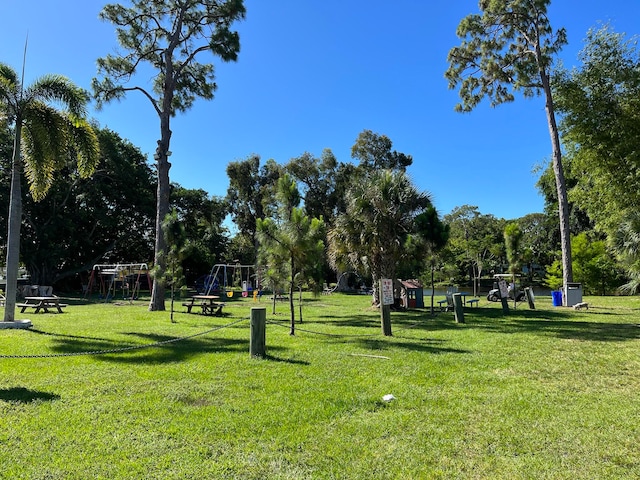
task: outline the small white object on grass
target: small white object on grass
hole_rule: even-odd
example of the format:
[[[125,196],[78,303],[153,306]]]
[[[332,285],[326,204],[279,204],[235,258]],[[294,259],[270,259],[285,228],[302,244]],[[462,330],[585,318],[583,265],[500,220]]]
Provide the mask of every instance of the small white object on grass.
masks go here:
[[[392,394],[387,394],[383,396],[382,399],[385,402],[390,402],[396,399],[395,398]]]

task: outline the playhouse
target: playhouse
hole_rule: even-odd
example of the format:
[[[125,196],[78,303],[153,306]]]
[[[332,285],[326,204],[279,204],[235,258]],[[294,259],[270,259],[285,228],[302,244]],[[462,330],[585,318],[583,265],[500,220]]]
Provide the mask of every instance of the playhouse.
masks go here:
[[[401,287],[401,306],[404,308],[424,308],[424,295],[423,286],[420,281],[413,279],[408,280],[399,280]]]

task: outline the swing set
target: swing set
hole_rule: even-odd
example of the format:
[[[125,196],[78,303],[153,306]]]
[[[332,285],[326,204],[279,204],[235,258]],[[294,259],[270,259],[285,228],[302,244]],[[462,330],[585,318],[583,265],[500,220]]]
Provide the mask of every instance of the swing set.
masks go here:
[[[88,298],[91,294],[94,288],[98,289],[100,297],[105,302],[115,298],[120,289],[122,293],[122,299],[131,301],[138,298],[140,291],[141,277],[145,274],[150,289],[152,284],[149,269],[146,263],[130,263],[128,264],[97,264],[93,267],[85,293],[84,298]]]
[[[205,277],[202,290],[205,295],[209,295],[218,291],[230,299],[237,293],[239,293],[246,298],[252,290],[259,291],[261,282],[257,273],[251,273],[256,270],[254,265],[244,265],[238,263],[234,264],[214,264],[209,275]]]

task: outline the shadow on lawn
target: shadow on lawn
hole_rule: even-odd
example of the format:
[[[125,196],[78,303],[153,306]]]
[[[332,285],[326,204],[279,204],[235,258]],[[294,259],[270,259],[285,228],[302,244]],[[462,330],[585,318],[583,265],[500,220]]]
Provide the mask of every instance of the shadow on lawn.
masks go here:
[[[46,392],[32,390],[22,387],[11,387],[13,388],[0,389],[0,401],[23,403],[31,403],[37,401],[52,401],[60,399],[59,395]]]
[[[379,327],[380,323],[379,313],[378,316],[368,315],[351,315],[347,317],[332,315],[324,315],[312,318],[314,320],[309,320],[308,323],[317,324],[325,324],[337,327],[356,327],[360,328],[367,327]]]
[[[154,363],[178,362],[206,353],[220,353],[232,351],[248,351],[248,341],[218,338],[205,336],[182,339],[165,335],[149,334],[138,332],[131,332],[126,335],[134,336],[146,340],[143,344],[118,342],[114,340],[96,338],[49,334],[55,337],[52,350],[58,353],[73,355],[74,354],[92,354],[98,359],[109,362],[134,364],[139,363],[149,364]]]
[[[372,338],[366,339],[357,339],[358,342],[362,347],[370,350],[383,352],[387,349],[403,349],[416,352],[434,354],[453,353],[464,354],[472,352],[465,350],[448,348],[441,346],[444,343],[440,340],[428,339],[423,340],[407,339],[410,341],[399,341],[404,337],[385,337],[385,339],[376,339]],[[398,338],[398,341],[389,339],[391,338]]]
[[[601,311],[594,313],[594,321],[588,321],[588,314],[577,316],[574,311],[565,309],[551,310],[546,309],[530,310],[525,305],[517,309],[511,308],[509,314],[503,314],[502,310],[497,308],[476,308],[465,310],[465,324],[456,323],[452,312],[441,312],[432,317],[428,311],[409,310],[403,315],[392,313],[392,325],[393,337],[401,338],[403,330],[432,331],[440,331],[449,329],[472,328],[507,334],[528,332],[529,333],[574,340],[610,342],[640,339],[640,327],[633,323],[610,322],[611,317],[620,314],[615,312]],[[356,327],[371,327],[379,329],[379,319],[366,315],[356,315],[349,318],[330,316],[312,320],[314,324],[330,324],[335,326]],[[420,351],[448,351],[427,345],[399,344],[399,348],[410,348]],[[610,320],[604,321],[596,321],[603,316]]]
[[[584,320],[584,315],[577,320],[572,311],[528,310],[529,309],[513,310],[507,315],[503,315],[500,309],[474,309],[474,313],[467,316],[467,326],[507,334],[525,332],[553,336],[564,339],[588,341],[626,341],[640,338],[640,329],[637,324],[590,321]],[[597,316],[604,315],[612,315],[611,312],[598,312]]]
[[[285,363],[297,365],[302,365],[307,366],[312,364],[308,361],[300,360],[296,360],[289,358],[282,358],[278,357],[268,354],[263,357],[264,360],[269,361],[280,363]],[[269,346],[269,350],[275,349],[271,346]]]
[[[48,336],[63,338],[76,339],[89,340],[103,342],[108,342],[109,340],[99,337],[82,336],[65,334],[48,332],[36,329],[37,328],[31,328],[27,331],[41,335]]]

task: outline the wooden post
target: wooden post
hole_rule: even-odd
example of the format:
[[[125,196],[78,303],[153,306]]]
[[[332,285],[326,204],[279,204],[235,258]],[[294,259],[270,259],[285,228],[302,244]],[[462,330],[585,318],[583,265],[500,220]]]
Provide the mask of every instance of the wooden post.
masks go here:
[[[262,307],[253,307],[251,310],[250,333],[250,355],[253,357],[266,357],[266,308]]]
[[[527,287],[523,290],[525,291],[525,295],[527,299],[529,306],[530,309],[535,309],[535,303],[532,288],[528,287]]]
[[[393,300],[393,286],[385,279],[380,279],[378,292],[380,305],[381,319],[382,332],[384,336],[392,336],[391,319],[390,311]]]
[[[390,311],[390,305],[380,305],[381,312],[381,316],[382,332],[384,336],[392,336],[391,322]]]
[[[462,301],[462,297],[460,293],[454,293],[453,295],[454,315],[456,323],[465,323],[464,316],[464,309]]]

